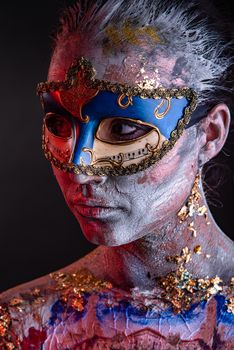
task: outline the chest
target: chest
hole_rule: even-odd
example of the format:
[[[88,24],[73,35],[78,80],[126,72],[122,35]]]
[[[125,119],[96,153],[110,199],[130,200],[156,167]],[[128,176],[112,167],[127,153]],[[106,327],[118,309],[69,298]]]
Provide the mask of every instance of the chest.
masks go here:
[[[113,349],[125,349],[129,350],[142,349],[197,349],[211,349],[215,342],[217,350],[226,340],[234,339],[233,321],[225,311],[224,306],[224,300],[215,298],[208,301],[195,304],[187,311],[175,314],[171,308],[163,309],[159,302],[154,308],[144,308],[125,299],[116,301],[106,295],[92,295],[87,297],[82,311],[76,310],[72,307],[68,307],[59,300],[55,301],[50,310],[50,317],[46,321],[44,325],[46,329],[46,338],[43,344],[42,350]],[[219,330],[222,334],[217,336]]]
[[[57,296],[49,300],[44,305],[34,309],[29,308],[17,315],[12,313],[11,337],[18,337],[20,345],[19,350],[67,350],[124,349],[128,350],[143,349],[179,349],[193,350],[206,349],[230,349],[234,348],[234,315],[227,312],[225,297],[221,296],[192,305],[189,310],[175,314],[171,308],[165,306],[158,301],[153,306],[147,307],[126,298],[116,298],[111,293],[87,294],[82,299],[82,306],[79,299],[64,300]]]

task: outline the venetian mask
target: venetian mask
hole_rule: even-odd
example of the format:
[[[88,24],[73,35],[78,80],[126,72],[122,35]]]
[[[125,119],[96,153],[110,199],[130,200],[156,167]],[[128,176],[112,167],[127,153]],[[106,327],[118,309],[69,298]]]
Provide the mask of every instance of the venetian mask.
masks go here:
[[[123,85],[95,78],[95,70],[87,59],[82,57],[76,60],[69,69],[65,81],[59,81],[40,83],[36,92],[40,95],[45,114],[43,125],[43,148],[46,156],[57,168],[78,174],[82,173],[90,175],[110,175],[115,176],[132,174],[147,168],[159,160],[173,147],[185,128],[189,125],[191,114],[195,111],[197,99],[194,91],[190,88],[168,89],[161,87],[149,89],[143,87]]]

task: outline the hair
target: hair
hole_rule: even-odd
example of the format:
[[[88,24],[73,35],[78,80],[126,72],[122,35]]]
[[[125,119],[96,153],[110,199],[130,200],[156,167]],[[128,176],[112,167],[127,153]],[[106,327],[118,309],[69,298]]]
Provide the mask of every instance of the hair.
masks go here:
[[[179,74],[181,74],[187,86],[192,88],[198,93],[199,103],[211,106],[223,100],[233,111],[233,44],[232,35],[227,31],[228,25],[219,15],[215,6],[211,6],[210,2],[193,0],[191,2],[167,0],[140,0],[136,2],[129,0],[79,0],[72,6],[63,11],[54,44],[54,57],[59,53],[66,56],[69,49],[69,43],[81,55],[85,55],[92,47],[94,65],[102,69],[104,64],[101,56],[99,65],[96,52],[100,52],[101,47],[103,56],[108,56],[108,64],[115,64],[123,59],[123,53],[129,48],[135,52],[138,57],[142,57],[142,47],[128,39],[137,28],[153,28],[161,41],[146,40],[150,48],[146,53],[148,64],[154,64],[158,55],[175,58],[175,64],[172,71],[163,71],[162,81],[166,81],[164,86],[173,79]],[[125,37],[122,28],[126,27],[126,23],[130,23],[127,29],[131,33]],[[109,47],[113,50],[104,50]]]

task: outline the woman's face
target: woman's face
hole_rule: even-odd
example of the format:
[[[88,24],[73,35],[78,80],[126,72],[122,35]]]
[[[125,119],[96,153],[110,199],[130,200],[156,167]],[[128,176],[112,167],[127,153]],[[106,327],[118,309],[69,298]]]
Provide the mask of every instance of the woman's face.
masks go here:
[[[196,127],[191,127],[185,131],[175,145],[159,162],[145,170],[132,175],[112,177],[108,176],[99,177],[99,176],[78,175],[66,173],[58,169],[53,166],[53,170],[64,197],[70,209],[78,221],[86,238],[93,243],[102,245],[113,246],[122,245],[138,239],[153,231],[157,232],[169,222],[169,218],[175,216],[189,195],[198,167],[197,162],[199,150]]]
[[[140,238],[152,231],[159,232],[168,222],[169,217],[176,216],[190,192],[198,169],[197,162],[199,150],[199,145],[196,126],[185,130],[175,145],[159,162],[145,170],[132,175],[114,177],[110,176],[98,176],[78,175],[66,173],[52,166],[54,173],[68,205],[70,209],[78,221],[86,238],[93,243],[112,246],[125,244]],[[104,75],[98,78],[122,83],[133,84],[137,76],[131,74],[133,65],[131,55],[124,63],[127,74],[123,74],[123,67],[113,65],[109,66],[104,60],[99,60],[106,69],[102,69]],[[63,80],[66,69],[70,66],[71,52],[67,63],[64,56],[62,60],[59,55],[54,57],[51,63],[48,80]],[[173,61],[168,58],[162,61],[165,67],[173,67]],[[156,78],[148,73],[148,78]],[[119,78],[128,79],[123,81]],[[182,82],[183,86],[187,84]]]

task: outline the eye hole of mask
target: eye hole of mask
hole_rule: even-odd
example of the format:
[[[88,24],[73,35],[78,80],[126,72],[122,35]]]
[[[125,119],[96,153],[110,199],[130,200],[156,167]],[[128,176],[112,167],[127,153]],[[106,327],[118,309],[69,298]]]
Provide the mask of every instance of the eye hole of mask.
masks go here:
[[[96,136],[99,139],[105,142],[125,142],[138,139],[144,136],[150,132],[154,128],[148,125],[132,119],[122,118],[109,118],[102,120],[97,131]]]
[[[70,123],[65,117],[55,113],[48,113],[46,116],[45,120],[45,124],[48,130],[55,136],[60,137],[66,139],[70,138],[72,135],[72,127]]]

